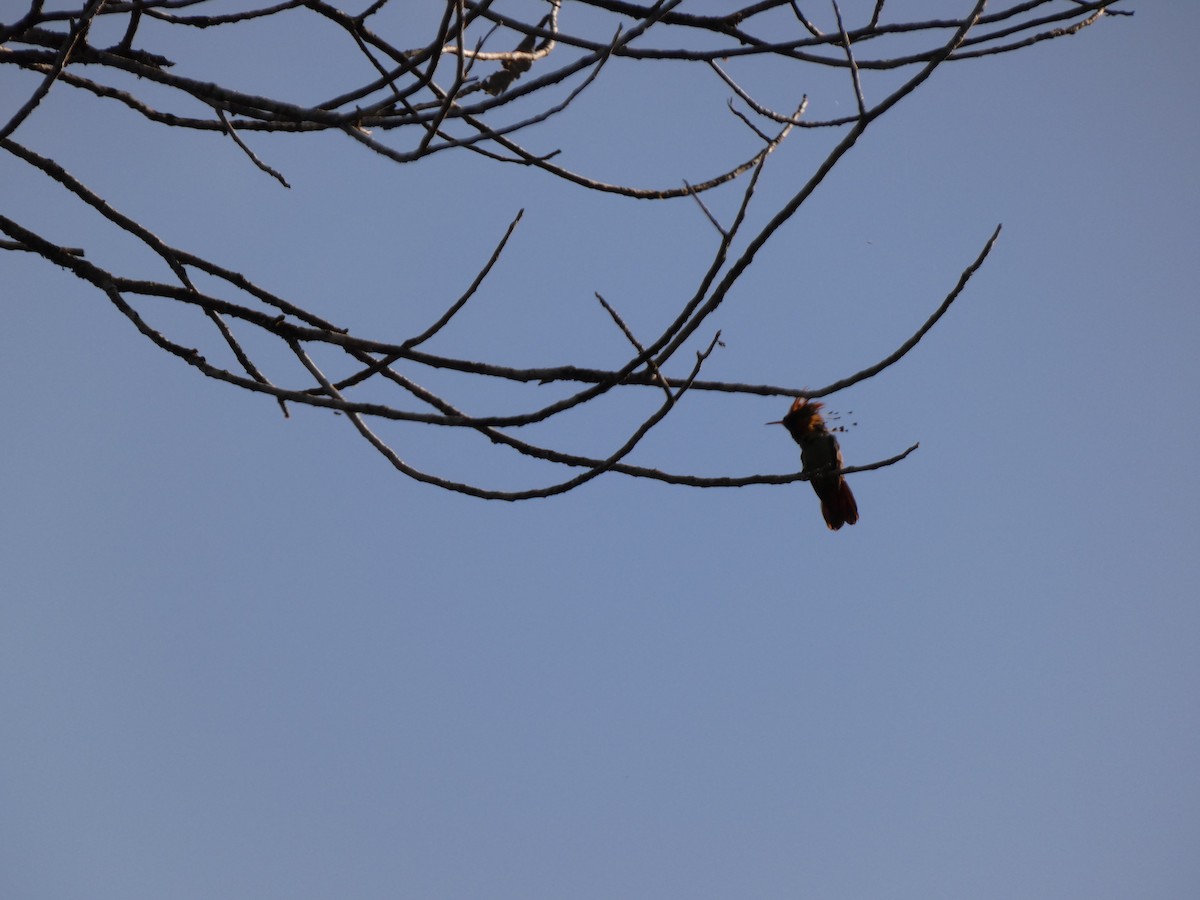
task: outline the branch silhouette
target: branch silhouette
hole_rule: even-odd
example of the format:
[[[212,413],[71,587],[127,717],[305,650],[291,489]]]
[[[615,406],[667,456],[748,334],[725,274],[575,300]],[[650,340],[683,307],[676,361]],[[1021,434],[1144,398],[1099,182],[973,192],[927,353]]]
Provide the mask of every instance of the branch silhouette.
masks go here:
[[[969,286],[999,238],[999,226],[921,327],[878,362],[815,390],[743,380],[709,380],[698,377],[721,343],[711,317],[725,306],[748,271],[865,134],[944,66],[1004,54],[1073,34],[1107,18],[1130,15],[1113,0],[1022,0],[985,13],[985,0],[966,0],[960,18],[891,21],[895,7],[878,0],[862,22],[848,21],[835,0],[825,9],[788,0],[764,0],[716,15],[689,13],[680,0],[637,3],[620,0],[548,0],[535,8],[492,0],[448,0],[422,32],[398,0],[376,0],[354,15],[320,0],[288,0],[228,13],[214,0],[88,0],[71,9],[47,9],[37,0],[20,16],[0,26],[0,74],[8,101],[0,113],[0,147],[51,195],[90,210],[163,262],[170,276],[156,281],[105,266],[69,220],[55,220],[53,235],[20,221],[0,197],[0,252],[30,253],[93,286],[148,341],[207,377],[274,399],[286,415],[291,404],[336,411],[400,473],[415,480],[476,497],[511,501],[559,495],[607,473],[695,487],[736,487],[807,480],[807,474],[704,475],[629,462],[644,438],[692,395],[823,397],[878,376],[915,348]],[[594,295],[623,338],[624,361],[607,368],[581,365],[562,347],[563,359],[516,365],[425,349],[487,285],[519,231],[524,209],[507,213],[510,223],[492,249],[473,256],[466,288],[448,295],[430,324],[410,336],[362,336],[239,271],[167,242],[19,135],[34,116],[52,115],[44,101],[51,91],[70,91],[88,102],[117,105],[159,130],[212,132],[236,144],[239,160],[288,189],[287,168],[270,158],[280,139],[301,143],[320,133],[344,138],[347,157],[365,150],[398,166],[418,165],[449,152],[504,171],[516,166],[570,190],[612,195],[615,203],[694,201],[680,206],[712,223],[716,243],[697,270],[680,274],[687,292],[657,334],[637,335],[608,299]],[[707,120],[714,134],[730,126],[750,135],[754,148],[703,173],[684,173],[665,187],[602,178],[555,144],[558,124],[619,69],[647,62],[679,68],[734,95]],[[309,63],[331,90],[315,105],[247,90],[231,73],[247,70],[215,52],[204,75],[186,74],[171,57],[180,35],[194,42],[213,35],[292,29],[300,16],[332,46],[350,45],[351,63],[333,54]],[[407,462],[378,430],[388,420],[458,430],[484,438],[480,470],[489,448],[504,447],[553,471],[541,483],[512,491],[428,471]],[[658,405],[612,435],[607,452],[577,453],[518,437],[519,430],[596,408],[600,397],[646,398],[645,387],[662,394]],[[777,93],[780,71],[795,85],[810,71],[842,75],[855,112],[838,118],[810,119],[808,94],[792,94],[793,111],[777,112],[761,98]],[[756,190],[773,157],[794,135],[814,129],[837,132],[836,143],[782,194],[768,197]],[[151,302],[198,309],[206,330],[169,332],[147,321],[142,308]],[[454,372],[479,384],[468,412],[419,382],[422,373]],[[527,384],[534,399],[518,411],[488,409],[485,385]],[[890,458],[841,470],[848,475],[895,465],[917,449],[916,444]],[[727,221],[704,198],[737,192]],[[101,48],[91,36],[116,29],[120,42]],[[566,385],[566,396],[537,396],[548,385]],[[214,362],[218,349],[232,355],[232,363]],[[278,375],[284,358],[294,374]]]

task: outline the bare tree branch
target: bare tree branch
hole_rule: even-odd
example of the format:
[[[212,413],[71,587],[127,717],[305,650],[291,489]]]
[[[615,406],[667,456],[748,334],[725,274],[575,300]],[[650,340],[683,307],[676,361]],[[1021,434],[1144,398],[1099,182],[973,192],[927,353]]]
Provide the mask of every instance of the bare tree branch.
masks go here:
[[[0,78],[5,82],[0,149],[42,192],[99,214],[106,228],[152,253],[162,279],[105,265],[104,244],[84,246],[73,221],[55,217],[52,235],[37,232],[0,196],[0,252],[30,253],[90,284],[149,342],[208,377],[275,400],[287,415],[289,403],[335,411],[406,477],[472,496],[513,501],[561,494],[607,473],[695,487],[737,487],[807,480],[806,473],[709,475],[631,462],[630,455],[694,391],[729,398],[827,396],[878,376],[912,351],[964,292],[999,238],[999,226],[920,329],[878,362],[817,389],[757,383],[753,371],[725,380],[700,379],[701,368],[719,345],[712,316],[738,314],[735,290],[755,261],[780,251],[776,237],[870,128],[948,63],[1009,54],[1131,13],[1112,0],[1013,0],[985,14],[985,0],[965,0],[962,17],[884,22],[885,1],[876,0],[866,25],[845,22],[837,0],[827,9],[792,0],[759,0],[709,15],[692,12],[681,0],[580,0],[517,4],[501,0],[446,0],[424,20],[421,6],[375,0],[355,15],[323,0],[290,0],[234,11],[213,0],[82,0],[50,10],[36,0],[17,19],[0,25]],[[525,211],[516,212],[486,260],[454,242],[448,273],[467,273],[412,335],[365,337],[231,267],[157,237],[170,223],[167,210],[152,225],[120,211],[123,201],[104,197],[31,141],[15,139],[33,116],[56,115],[50,87],[135,117],[148,134],[171,128],[226,135],[260,169],[288,188],[288,180],[250,149],[260,131],[297,143],[326,132],[351,160],[362,151],[408,167],[447,154],[510,173],[515,165],[577,196],[666,203],[688,197],[679,214],[704,217],[717,232],[695,266],[678,271],[679,295],[655,310],[657,333],[641,336],[597,290],[595,297],[622,334],[621,356],[607,367],[580,365],[578,349],[553,344],[550,358],[509,363],[426,348],[452,339],[448,327],[483,290],[497,293],[495,271]],[[610,161],[617,177],[594,174],[557,130],[565,120],[589,114],[587,105],[610,78],[648,71],[648,64],[694,73],[697,104],[713,102],[707,120],[714,152],[702,178],[681,170],[662,186],[645,186],[641,156]],[[330,54],[309,61],[319,102],[251,90],[223,52],[184,60],[174,39],[290,28],[301,22],[324,37]],[[390,422],[444,428],[484,447],[479,467],[495,447],[558,473],[511,491],[424,470],[403,457],[383,436]],[[579,453],[527,439],[525,428],[595,411],[606,396],[642,404],[611,435],[606,452]],[[779,72],[794,86],[815,69],[846,70],[855,99],[854,114],[816,121],[807,118],[808,94],[781,94],[796,111],[780,114],[764,99],[780,96]],[[835,145],[798,176],[772,171],[785,190],[757,191],[768,161],[800,129],[835,129]],[[450,373],[477,386],[463,404],[423,385],[432,374]],[[523,394],[517,409],[489,405],[483,386],[504,384]],[[198,311],[197,326],[157,325],[161,306]],[[842,469],[848,475],[892,466],[916,450],[916,444],[886,460]],[[106,49],[90,39],[103,30],[119,41]],[[647,413],[645,387],[661,394],[661,403]]]

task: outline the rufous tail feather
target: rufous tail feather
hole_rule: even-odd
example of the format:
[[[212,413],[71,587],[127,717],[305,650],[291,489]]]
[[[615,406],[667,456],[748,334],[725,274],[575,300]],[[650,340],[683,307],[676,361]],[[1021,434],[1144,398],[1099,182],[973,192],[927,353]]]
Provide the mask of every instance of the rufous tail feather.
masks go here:
[[[854,525],[858,519],[858,513],[855,499],[847,483],[843,478],[839,478],[836,486],[831,490],[826,490],[821,498],[821,505],[822,513],[827,525],[830,530],[838,530],[845,524]]]

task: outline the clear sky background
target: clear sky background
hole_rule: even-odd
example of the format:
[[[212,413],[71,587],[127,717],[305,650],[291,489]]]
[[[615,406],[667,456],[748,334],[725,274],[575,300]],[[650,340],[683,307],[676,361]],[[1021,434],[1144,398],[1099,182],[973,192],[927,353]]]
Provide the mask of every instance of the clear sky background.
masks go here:
[[[999,222],[1005,229],[990,259],[943,322],[899,366],[828,401],[844,418],[847,463],[867,463],[922,444],[903,464],[851,477],[862,521],[830,534],[808,485],[703,491],[607,476],[557,499],[515,504],[477,501],[405,480],[333,413],[296,408],[286,421],[272,400],[211,381],[147,343],[99,293],[31,256],[0,253],[0,415],[4,436],[0,491],[0,894],[20,899],[237,898],[1191,898],[1200,895],[1200,488],[1196,399],[1200,386],[1200,178],[1197,173],[1200,18],[1194,2],[1144,2],[1126,17],[1012,55],[948,66],[871,130],[753,268],[697,342],[724,331],[705,377],[806,386],[825,384],[886,356],[932,312]],[[561,187],[529,172],[450,155],[403,169],[341,138],[247,137],[295,186],[286,192],[218,135],[174,134],[59,86],[13,137],[49,156],[169,242],[211,257],[359,333],[399,340],[420,330],[465,286],[520,206],[527,216],[487,288],[435,348],[518,364],[617,363],[627,346],[591,296],[600,290],[641,335],[654,332],[690,292],[714,233],[689,201],[654,206]],[[754,151],[747,133],[722,107],[729,90],[644,66],[613,67],[563,120],[529,139],[595,177],[661,187],[699,179]],[[695,395],[640,448],[633,461],[709,474],[795,471],[799,454],[775,419],[787,401]],[[0,157],[0,209],[103,262],[168,277],[143,254],[8,155]],[[337,93],[310,64],[313,36],[299,29],[266,65],[226,72],[204,41],[239,41],[209,30],[176,49],[183,73],[313,100]],[[482,440],[383,428],[412,462],[500,487],[534,486],[563,477],[494,454]],[[805,131],[771,158],[762,191],[781,198],[810,173],[832,138]],[[616,446],[645,408],[633,398],[551,436],[596,453]],[[812,84],[781,83],[769,100],[784,108],[807,90],[817,117],[853,108],[846,80],[815,74]],[[0,121],[24,101],[37,81],[4,72]],[[850,25],[865,20],[873,3],[846,1]],[[170,310],[145,306],[157,323],[187,328]],[[727,215],[737,191],[709,201]]]

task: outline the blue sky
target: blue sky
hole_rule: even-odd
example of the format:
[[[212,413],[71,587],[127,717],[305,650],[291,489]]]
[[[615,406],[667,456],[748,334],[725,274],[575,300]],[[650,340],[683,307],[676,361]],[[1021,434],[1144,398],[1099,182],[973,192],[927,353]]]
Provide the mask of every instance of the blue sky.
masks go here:
[[[1002,238],[957,305],[913,353],[883,375],[827,400],[851,425],[841,441],[850,465],[922,446],[900,465],[851,477],[862,521],[830,534],[807,485],[704,491],[606,476],[562,497],[513,505],[472,500],[403,479],[336,415],[296,408],[286,421],[271,400],[211,381],[152,347],[95,291],[30,256],[1,253],[4,465],[0,522],[0,867],[11,897],[823,898],[1192,898],[1200,886],[1199,476],[1196,471],[1200,256],[1199,126],[1191,110],[1200,26],[1192,3],[1136,3],[1136,14],[1013,55],[949,66],[875,125],[752,268],[697,346],[723,330],[705,377],[806,387],[829,383],[886,356],[928,316],[1000,222]],[[393,166],[342,139],[248,138],[294,185],[286,192],[219,137],[165,132],[58,86],[16,134],[173,244],[202,253],[363,334],[402,339],[422,329],[468,282],[519,207],[526,217],[484,292],[440,338],[436,349],[522,364],[615,364],[627,348],[591,295],[600,291],[641,335],[653,334],[689,293],[714,232],[688,201],[656,205],[562,189],[531,173],[446,155],[414,167]],[[597,82],[576,113],[530,139],[598,177],[672,186],[754,151],[717,88],[696,99],[691,81],[628,66]],[[633,461],[712,474],[794,471],[799,454],[775,420],[787,401],[693,395],[638,449]],[[152,262],[7,155],[0,157],[3,213],[114,264],[156,273]],[[504,488],[563,477],[438,433],[382,428],[415,463]],[[652,401],[633,395],[541,433],[579,450],[614,447]],[[787,195],[824,155],[829,135],[796,134],[766,167],[764,200]],[[816,114],[853,109],[846,83],[779,84],[773,104],[808,91]],[[540,388],[472,394],[468,383],[430,378],[465,400],[528,407]],[[232,71],[247,89],[285,89],[294,70]],[[3,74],[0,119],[6,120],[35,82]],[[193,75],[218,74],[211,60],[180,47]],[[279,52],[291,66],[312,36],[299,31]],[[184,318],[147,304],[146,315],[188,332]],[[842,12],[857,22],[874,4],[845,2]],[[738,199],[733,191],[710,200],[725,215]],[[297,82],[305,99],[337,92]]]

